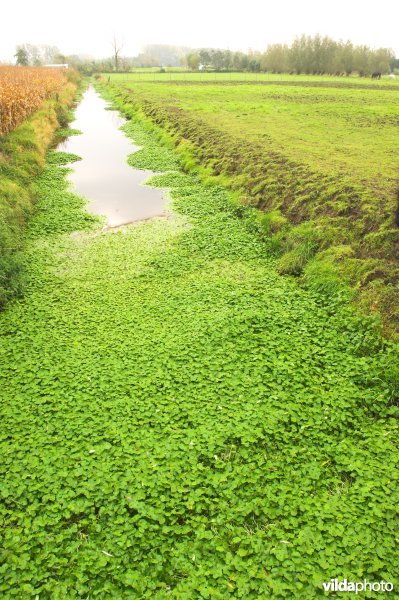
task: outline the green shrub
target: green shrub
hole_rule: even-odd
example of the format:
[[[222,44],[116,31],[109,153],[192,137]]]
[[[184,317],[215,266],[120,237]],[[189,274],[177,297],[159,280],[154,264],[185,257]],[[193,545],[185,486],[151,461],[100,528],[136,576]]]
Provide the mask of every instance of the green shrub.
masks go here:
[[[321,294],[331,297],[335,296],[347,288],[343,281],[342,276],[337,263],[352,252],[351,248],[340,247],[338,248],[331,248],[318,254],[304,267],[303,278],[305,285]]]
[[[309,242],[304,242],[299,244],[294,248],[283,255],[278,262],[277,269],[280,274],[288,274],[297,276],[301,274],[305,266],[314,255],[317,249]]]
[[[57,120],[60,126],[60,127],[65,128],[71,120],[72,116],[70,111],[69,108],[60,104],[57,104],[55,108]]]
[[[281,247],[286,251],[278,262],[278,270],[281,274],[300,275],[306,265],[319,249],[322,243],[322,229],[311,222],[306,222],[286,231],[282,230],[277,236],[279,238]]]
[[[270,236],[282,230],[287,228],[288,224],[288,220],[279,210],[275,210],[270,212],[264,213],[260,213],[259,218],[262,233],[266,236]]]

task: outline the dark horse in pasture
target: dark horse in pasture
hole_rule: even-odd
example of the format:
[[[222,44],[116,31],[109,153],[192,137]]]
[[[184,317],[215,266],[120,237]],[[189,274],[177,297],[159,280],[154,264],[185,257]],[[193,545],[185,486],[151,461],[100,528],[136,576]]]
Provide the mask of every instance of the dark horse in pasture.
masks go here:
[[[372,79],[376,79],[380,80],[381,78],[381,72],[376,71],[372,73],[371,77]]]

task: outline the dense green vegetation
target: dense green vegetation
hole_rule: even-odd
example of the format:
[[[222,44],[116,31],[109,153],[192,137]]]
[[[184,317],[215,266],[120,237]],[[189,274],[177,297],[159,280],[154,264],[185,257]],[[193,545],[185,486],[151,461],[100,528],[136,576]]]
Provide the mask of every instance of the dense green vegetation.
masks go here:
[[[282,274],[303,275],[308,283],[334,286],[338,279],[345,280],[355,291],[357,300],[364,309],[382,312],[386,334],[393,335],[399,331],[399,269],[397,260],[399,243],[398,214],[398,162],[399,144],[396,130],[399,117],[398,86],[396,82],[372,83],[353,78],[345,81],[331,78],[277,77],[255,83],[223,83],[173,82],[122,81],[120,75],[111,76],[107,88],[125,112],[143,114],[162,127],[183,158],[186,169],[196,168],[207,178],[217,175],[219,181],[236,191],[243,202],[257,207],[268,213],[264,220],[265,234],[273,233],[275,253],[280,256],[279,269]]]
[[[70,108],[76,92],[76,80],[69,82],[56,99],[46,101],[40,109],[30,118],[11,133],[0,137],[0,310],[4,307],[5,303],[19,292],[23,283],[21,247],[22,248],[26,223],[33,210],[35,197],[31,184],[34,177],[42,170],[45,159],[45,152],[53,141],[56,129],[61,134],[60,126],[67,126]],[[69,79],[74,79],[72,72]]]
[[[0,316],[0,388],[3,401],[3,428],[0,440],[2,565],[0,569],[1,598],[192,598],[299,599],[323,596],[322,583],[335,576],[397,582],[398,432],[398,347],[381,340],[372,320],[354,316],[342,288],[328,298],[321,290],[305,291],[276,272],[272,237],[266,236],[253,209],[239,205],[221,186],[203,184],[195,174],[184,174],[177,154],[160,143],[163,134],[144,119],[129,122],[124,129],[143,149],[129,159],[132,165],[167,173],[153,178],[152,185],[171,188],[173,215],[105,233],[84,210],[84,201],[71,194],[65,183],[67,156],[51,153],[49,167],[36,179],[37,213],[30,225],[26,262],[28,285],[26,295]]]

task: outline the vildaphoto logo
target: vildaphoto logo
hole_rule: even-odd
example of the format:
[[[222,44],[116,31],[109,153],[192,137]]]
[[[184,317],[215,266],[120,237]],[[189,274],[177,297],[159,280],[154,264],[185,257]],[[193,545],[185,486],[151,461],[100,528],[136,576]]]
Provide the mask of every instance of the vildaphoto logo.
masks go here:
[[[394,587],[392,583],[383,581],[375,582],[368,582],[365,578],[363,581],[353,582],[346,579],[340,580],[336,578],[331,580],[328,582],[323,582],[323,587],[326,592],[339,592],[341,591],[358,593],[366,591],[385,592],[391,592]]]

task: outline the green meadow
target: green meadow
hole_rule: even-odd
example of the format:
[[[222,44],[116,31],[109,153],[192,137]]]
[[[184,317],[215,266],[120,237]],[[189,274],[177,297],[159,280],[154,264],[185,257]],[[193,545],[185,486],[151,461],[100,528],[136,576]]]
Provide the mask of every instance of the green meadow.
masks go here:
[[[391,80],[387,75],[383,75],[381,80],[373,81],[368,77],[360,77],[356,75],[345,76],[294,74],[262,72],[252,72],[192,71],[188,71],[180,67],[165,67],[162,72],[158,66],[149,68],[135,68],[128,72],[114,73],[104,73],[104,77],[109,78],[115,82],[132,82],[149,81],[166,82],[170,81],[191,82],[242,82],[288,83],[326,83],[352,86],[399,87],[399,80]]]
[[[337,280],[334,286],[299,286],[297,278],[281,276],[274,232],[283,215],[263,220],[253,206],[240,204],[237,195],[193,168],[193,149],[182,143],[175,148],[163,129],[136,108],[116,89],[108,91],[131,117],[123,129],[142,149],[129,158],[131,166],[158,172],[148,184],[169,189],[169,216],[106,231],[99,219],[86,213],[84,200],[67,187],[65,162],[78,157],[50,151],[46,166],[33,181],[36,209],[28,228],[24,252],[25,292],[0,315],[0,392],[2,400],[1,465],[1,536],[0,597],[69,600],[75,598],[155,599],[298,599],[324,597],[322,584],[333,577],[398,583],[398,457],[399,350],[396,344],[381,337],[377,316],[357,314],[350,303],[351,291]],[[136,90],[140,99],[167,94],[172,106],[221,129],[213,110],[228,89],[195,89],[161,87]],[[236,90],[230,126],[241,137],[235,115],[242,100]],[[269,120],[274,107],[270,101],[261,118]],[[229,103],[223,109],[223,127],[228,127]],[[261,89],[248,90],[248,107]],[[290,108],[291,121],[304,115]],[[254,126],[248,140],[261,137]],[[247,108],[248,131],[253,116]]]
[[[212,86],[212,74],[203,74],[210,76],[210,82],[205,85],[190,84],[195,74],[184,84],[166,82],[162,85],[127,83],[134,91],[135,96],[162,101],[185,111],[247,144],[251,142],[283,152],[288,158],[304,162],[313,168],[344,176],[349,175],[355,182],[368,186],[375,192],[396,192],[397,186],[399,162],[393,158],[399,154],[399,142],[396,129],[399,122],[399,84],[393,84],[388,80],[388,87],[380,83],[368,83],[365,90],[365,78],[343,78],[291,76],[289,80],[280,75],[283,85],[276,85],[277,77],[266,74],[259,74],[260,81],[270,81],[270,86],[256,85],[254,74],[217,74],[218,82]],[[239,81],[243,77],[241,85],[228,85],[230,75]],[[124,78],[122,74],[112,76],[112,82]],[[245,75],[252,79],[251,84],[245,85]],[[318,86],[317,82],[335,85]]]
[[[375,83],[367,78],[228,73],[157,74],[153,81],[133,73],[104,76],[103,80],[123,109],[144,115],[162,127],[169,142],[180,154],[187,170],[197,169],[206,180],[214,180],[230,188],[241,201],[262,210],[267,234],[273,233],[275,250],[280,259],[280,272],[302,277],[317,284],[339,278],[351,288],[358,305],[367,312],[371,310],[381,313],[385,333],[395,335],[399,329],[399,272],[397,257],[399,242],[398,171],[399,139],[396,132],[399,119],[399,81],[386,78]]]

